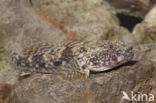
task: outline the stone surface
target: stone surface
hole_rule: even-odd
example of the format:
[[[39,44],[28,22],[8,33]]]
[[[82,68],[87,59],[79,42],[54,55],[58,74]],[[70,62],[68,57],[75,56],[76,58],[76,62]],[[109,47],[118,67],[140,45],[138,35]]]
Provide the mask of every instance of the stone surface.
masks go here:
[[[145,19],[140,23],[136,25],[133,31],[133,34],[135,38],[138,43],[156,43],[156,20],[155,22],[156,18],[156,6],[154,7],[149,11],[145,17]]]
[[[45,11],[44,15],[46,15],[50,17],[52,19],[63,25],[64,25],[65,30],[68,31],[76,32],[78,35],[78,40],[82,41],[89,40],[103,40],[107,39],[112,40],[118,39],[119,40],[125,40],[122,37],[119,25],[119,21],[118,19],[113,13],[109,12],[111,7],[106,3],[101,0],[95,0],[90,1],[86,0],[81,1],[69,0],[40,0],[42,1],[36,0],[32,0],[32,3],[35,8],[39,8]],[[131,38],[129,40],[131,43],[134,42],[129,32],[123,35]],[[122,28],[123,32],[125,28]]]
[[[16,86],[15,85],[5,84],[0,84],[0,103],[20,103],[17,98],[15,94],[14,95],[13,90]]]
[[[116,12],[119,13],[127,15],[132,16],[143,18],[150,9],[155,2],[153,0],[153,2],[150,0],[117,0],[119,1],[113,0],[105,0],[107,1],[114,7]]]

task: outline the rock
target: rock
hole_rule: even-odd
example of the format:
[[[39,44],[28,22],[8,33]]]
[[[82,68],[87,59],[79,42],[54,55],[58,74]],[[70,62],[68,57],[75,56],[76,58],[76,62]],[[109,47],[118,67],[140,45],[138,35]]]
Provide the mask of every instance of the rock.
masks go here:
[[[121,39],[122,37],[120,34],[119,20],[118,19],[114,14],[110,12],[108,3],[103,3],[103,1],[101,0],[92,1],[86,0],[80,1],[70,0],[66,1],[62,0],[43,0],[39,1],[35,0],[32,0],[32,2],[33,6],[40,9],[44,11],[45,12],[41,15],[46,15],[63,26],[65,30],[63,31],[71,31],[77,33],[78,37],[77,39],[81,41],[90,40],[106,40],[104,39],[114,40],[116,39],[124,41],[125,40]],[[129,39],[129,41],[134,42],[133,39]],[[127,35],[131,34],[129,32],[128,34],[124,34],[124,36]],[[121,29],[124,30],[125,28]]]
[[[131,34],[133,33],[131,33],[126,29],[124,27],[120,26],[119,30],[120,34],[119,32],[120,36],[119,35],[114,38],[115,39],[116,37],[117,40],[121,40],[125,43],[133,45],[136,45],[136,41],[133,35]]]
[[[133,49],[135,52],[134,56],[133,57],[133,61],[139,61],[143,58],[150,59],[148,60],[155,61],[156,59],[156,54],[155,56],[156,52],[155,49],[156,51],[156,44],[150,43],[147,44],[143,44],[139,45],[133,47]]]
[[[1,5],[1,9],[0,16],[1,16],[0,20],[2,21],[0,24],[1,30],[0,32],[3,40],[7,39],[7,42],[10,47],[13,47],[10,49],[16,49],[15,45],[17,45],[18,48],[22,48],[28,45],[30,45],[39,42],[50,41],[56,43],[60,43],[60,42],[65,40],[66,39],[64,34],[58,29],[52,25],[43,18],[36,13],[27,3],[21,0],[6,0],[6,1],[0,4]],[[62,38],[58,38],[61,36],[62,36]],[[9,39],[8,37],[9,35]],[[9,41],[11,42],[8,42]]]
[[[152,7],[154,8],[150,10],[152,11],[148,11],[150,12],[145,16],[145,18],[141,23],[136,25],[133,31],[133,34],[138,43],[155,43],[156,41],[156,20],[155,22],[156,16],[156,7]]]
[[[109,5],[111,5],[115,8],[114,10],[118,13],[120,13],[126,15],[133,16],[137,17],[144,18],[144,17],[146,14],[150,9],[154,3],[155,2],[153,2],[150,0],[117,0],[119,1],[113,0],[105,0],[111,4]]]
[[[13,85],[5,84],[0,84],[0,103],[20,103],[17,98],[16,95],[13,93],[13,89],[17,86]]]

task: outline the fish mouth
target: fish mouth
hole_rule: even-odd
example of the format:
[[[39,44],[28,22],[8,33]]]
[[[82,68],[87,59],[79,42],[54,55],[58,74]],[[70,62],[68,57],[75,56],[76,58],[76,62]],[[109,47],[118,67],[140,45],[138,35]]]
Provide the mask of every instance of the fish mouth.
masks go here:
[[[102,67],[96,68],[91,68],[90,70],[93,72],[102,72],[112,69],[111,67],[103,66]]]
[[[103,72],[111,70],[118,67],[119,66],[126,63],[126,61],[124,60],[122,61],[119,62],[119,63],[112,65],[108,65],[102,66],[97,68],[97,67],[90,68],[90,71],[95,72]]]
[[[120,55],[122,56],[118,56],[117,61],[118,62],[114,65],[115,66],[113,67],[118,66],[127,62],[129,61],[124,57],[126,56]]]

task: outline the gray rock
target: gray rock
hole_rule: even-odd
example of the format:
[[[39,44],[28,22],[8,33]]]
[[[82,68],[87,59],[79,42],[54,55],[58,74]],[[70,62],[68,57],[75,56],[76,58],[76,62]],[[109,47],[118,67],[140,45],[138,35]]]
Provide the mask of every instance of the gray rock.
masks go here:
[[[111,4],[109,5],[111,5],[115,8],[114,10],[118,13],[120,13],[126,15],[133,16],[137,17],[144,18],[144,17],[149,10],[151,9],[152,5],[155,5],[153,4],[155,3],[150,0],[117,0],[119,1],[113,0],[105,0]]]
[[[156,7],[152,7],[154,8],[150,10],[145,17],[145,19],[140,23],[136,25],[132,33],[133,34],[135,38],[138,43],[156,43],[156,20],[155,22],[156,16]]]

